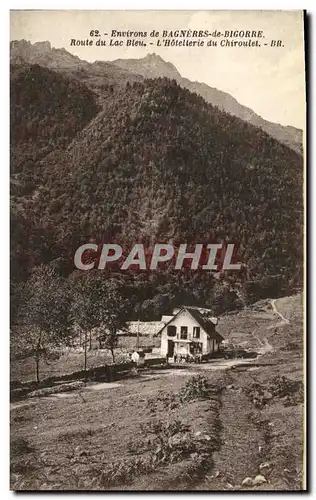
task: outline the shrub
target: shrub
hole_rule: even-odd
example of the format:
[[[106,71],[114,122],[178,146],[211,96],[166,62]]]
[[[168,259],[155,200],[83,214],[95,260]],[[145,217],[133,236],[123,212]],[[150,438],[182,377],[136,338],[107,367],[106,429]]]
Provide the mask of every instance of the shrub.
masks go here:
[[[100,485],[104,487],[125,483],[133,479],[133,477],[142,473],[149,472],[153,470],[153,466],[146,458],[142,457],[135,457],[131,459],[124,459],[115,461],[107,464],[106,468],[101,475],[100,481]]]
[[[201,433],[201,436],[197,436],[192,433],[190,426],[178,419],[170,421],[160,421],[152,422],[143,430],[152,435],[153,439],[148,441],[151,453],[151,461],[155,466],[178,462],[193,456],[195,460],[198,458],[203,461],[207,459],[209,455],[208,452],[213,443]]]
[[[289,379],[284,376],[278,376],[273,378],[269,388],[270,392],[275,396],[282,397],[295,393],[302,390],[303,385],[301,381],[293,381]]]
[[[209,397],[209,393],[211,389],[207,378],[201,375],[197,375],[192,377],[187,381],[185,385],[181,390],[179,394],[181,402],[185,401],[189,401],[199,399],[205,399]]]
[[[275,376],[267,387],[255,382],[248,388],[243,389],[258,409],[267,404],[274,398],[281,398],[285,406],[295,405],[303,402],[304,398],[303,385],[301,381],[293,381],[283,376]]]
[[[151,397],[149,397],[147,401],[147,406],[150,413],[153,413],[158,410],[162,410],[169,411],[174,409],[178,407],[179,402],[178,401],[178,395],[174,393],[170,392],[159,391],[158,395]]]

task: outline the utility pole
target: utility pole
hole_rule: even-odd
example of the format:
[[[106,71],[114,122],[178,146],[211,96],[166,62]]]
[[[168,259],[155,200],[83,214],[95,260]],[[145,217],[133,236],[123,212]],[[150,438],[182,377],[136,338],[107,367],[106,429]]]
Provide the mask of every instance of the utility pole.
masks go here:
[[[137,329],[137,337],[136,346],[136,350],[138,350],[139,346],[139,320],[138,318]]]

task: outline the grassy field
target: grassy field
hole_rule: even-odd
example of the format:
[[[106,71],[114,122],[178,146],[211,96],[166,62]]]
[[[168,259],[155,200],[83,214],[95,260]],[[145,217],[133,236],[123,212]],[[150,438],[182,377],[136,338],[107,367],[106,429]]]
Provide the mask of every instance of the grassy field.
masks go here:
[[[40,363],[40,375],[41,379],[62,374],[70,373],[84,369],[84,352],[83,348],[72,348],[61,354],[59,358],[55,359],[42,359]],[[20,359],[12,359],[10,366],[10,372],[11,380],[30,381],[35,379],[35,360],[31,357]],[[112,357],[110,351],[105,349],[96,349],[97,343],[95,342],[92,349],[87,351],[87,369],[91,368],[112,362]],[[124,336],[119,339],[118,347],[115,351],[115,362],[123,362],[129,360],[129,352],[136,348],[137,342],[136,336],[128,337]],[[145,347],[149,344],[159,346],[160,342],[159,339],[140,337],[139,342],[140,346]]]
[[[276,300],[275,305],[287,323],[274,311],[270,303],[261,304],[240,314],[222,317],[220,323],[222,328],[226,328],[226,339],[238,334],[240,343],[248,341],[255,347],[262,347],[262,354],[256,361],[244,366],[225,361],[207,364],[161,370],[149,370],[136,374],[132,378],[109,384],[91,384],[67,393],[15,402],[11,409],[11,488],[17,490],[212,490],[300,490],[303,486],[303,359],[301,346],[302,326],[301,297]],[[259,474],[265,478],[262,484],[247,486],[241,484],[247,476],[252,481]],[[265,315],[256,334],[257,338],[253,336],[253,322],[258,322],[258,314]]]
[[[59,359],[48,360],[44,359],[40,361],[40,377],[42,380],[48,377],[53,376],[70,373],[84,369],[84,354],[83,349],[71,349],[60,356]],[[30,381],[35,379],[35,363],[33,358],[29,357],[23,359],[11,361],[11,380]],[[91,368],[112,362],[112,356],[108,350],[92,350],[87,352],[87,368]],[[129,360],[127,350],[117,349],[116,356],[117,362]]]

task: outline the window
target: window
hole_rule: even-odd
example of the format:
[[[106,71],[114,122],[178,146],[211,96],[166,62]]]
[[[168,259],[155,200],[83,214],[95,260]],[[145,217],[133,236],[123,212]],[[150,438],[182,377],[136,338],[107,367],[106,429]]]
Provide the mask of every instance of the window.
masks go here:
[[[184,340],[188,338],[188,327],[186,326],[181,326],[180,337],[180,339],[184,339]]]
[[[168,325],[167,330],[167,335],[170,337],[175,337],[176,335],[176,326],[174,325]]]
[[[193,327],[193,338],[200,339],[200,327]]]

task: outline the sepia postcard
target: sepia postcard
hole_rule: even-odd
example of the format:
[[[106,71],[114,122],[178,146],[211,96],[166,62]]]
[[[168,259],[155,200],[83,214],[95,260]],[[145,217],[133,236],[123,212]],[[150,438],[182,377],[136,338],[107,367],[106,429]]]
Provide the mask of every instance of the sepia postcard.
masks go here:
[[[306,87],[305,70],[306,18],[304,11],[167,11],[11,10],[10,15],[10,185],[11,212],[10,423],[10,489],[17,491],[148,491],[240,492],[301,491],[307,490],[306,463],[305,205],[306,139]]]

